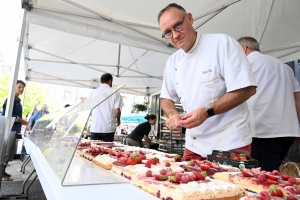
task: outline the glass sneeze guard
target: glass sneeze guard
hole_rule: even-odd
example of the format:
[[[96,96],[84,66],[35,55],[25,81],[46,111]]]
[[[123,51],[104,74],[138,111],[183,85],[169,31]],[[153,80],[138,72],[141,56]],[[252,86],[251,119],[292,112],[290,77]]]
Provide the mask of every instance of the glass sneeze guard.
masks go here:
[[[100,104],[124,86],[124,85],[113,89],[94,97],[81,102],[77,105],[68,107],[61,111],[45,115],[37,121],[30,135],[30,140],[37,145],[53,170],[61,182],[63,186],[79,185],[98,184],[129,183],[129,181],[122,177],[108,170],[103,169],[92,162],[79,156],[76,152],[77,147],[91,113],[92,109]]]

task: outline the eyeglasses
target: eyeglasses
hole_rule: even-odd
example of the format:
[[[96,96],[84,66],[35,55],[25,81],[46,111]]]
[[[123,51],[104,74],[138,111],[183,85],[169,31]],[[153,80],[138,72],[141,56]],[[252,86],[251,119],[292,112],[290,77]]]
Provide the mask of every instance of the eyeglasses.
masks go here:
[[[185,18],[185,15],[182,21],[175,24],[173,29],[169,30],[168,30],[162,34],[162,38],[171,39],[173,36],[173,31],[179,32],[182,31],[183,27],[183,23]]]

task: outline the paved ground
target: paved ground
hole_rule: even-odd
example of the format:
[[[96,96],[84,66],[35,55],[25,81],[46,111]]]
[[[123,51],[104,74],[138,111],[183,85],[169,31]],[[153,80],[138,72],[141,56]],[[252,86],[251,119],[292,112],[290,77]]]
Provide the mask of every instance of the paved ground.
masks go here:
[[[7,200],[7,197],[11,197],[8,199],[25,199],[20,196],[22,193],[22,185],[29,175],[33,170],[33,165],[30,161],[25,169],[25,173],[20,172],[21,166],[23,163],[20,159],[16,159],[11,162],[10,162],[8,168],[7,166],[6,172],[12,175],[13,181],[2,181],[1,185],[0,194],[0,198],[2,197]],[[28,199],[31,200],[47,200],[40,183],[38,179],[38,177],[34,182],[29,189],[28,194]],[[24,192],[27,193],[27,188],[31,182],[32,181],[28,181],[25,187],[25,188]],[[30,179],[30,180],[34,178],[34,174]],[[18,194],[18,197],[14,196]],[[2,196],[3,194],[5,197]],[[8,195],[10,196],[5,196]]]
[[[16,158],[11,162],[9,162],[7,167],[6,170],[7,173],[11,174],[13,181],[2,181],[1,184],[0,193],[0,197],[3,195],[12,195],[16,194],[17,195],[21,194],[23,181],[27,179],[27,178],[34,169],[33,165],[31,161],[27,164],[25,168],[25,172],[20,172],[23,161],[20,161],[22,160]],[[38,177],[36,180],[30,188],[29,190],[28,199],[36,200],[45,200],[46,198],[44,194],[43,190],[39,182]],[[22,141],[19,141],[18,146],[18,151],[16,152],[20,153],[21,151],[22,145]],[[35,174],[34,173],[30,179],[31,180],[33,179]],[[31,181],[27,182],[26,187],[26,189],[30,182]],[[27,155],[24,159],[24,161],[25,161],[28,156]]]
[[[21,171],[20,173],[21,167],[23,163],[20,159],[16,159],[11,162],[9,162],[9,166],[7,166],[6,171],[7,173],[12,175],[13,181],[21,181],[25,180],[34,169],[33,165],[31,161],[26,165],[25,171],[24,175]],[[17,154],[19,154],[21,153],[23,141],[19,139],[18,144]],[[27,155],[25,159],[24,157],[24,161],[25,161],[27,157]]]
[[[13,181],[21,181],[25,180],[34,169],[33,165],[31,161],[26,165],[25,169],[25,173],[20,172],[21,168],[21,167],[23,163],[20,159],[16,159],[11,162],[9,162],[9,166],[7,166],[6,171],[6,172],[12,175]]]

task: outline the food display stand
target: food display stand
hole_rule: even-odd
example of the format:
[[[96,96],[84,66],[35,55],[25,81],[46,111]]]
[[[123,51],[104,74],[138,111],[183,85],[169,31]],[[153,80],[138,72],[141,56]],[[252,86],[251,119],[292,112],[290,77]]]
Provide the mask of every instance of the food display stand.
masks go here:
[[[35,125],[30,136],[23,136],[25,147],[29,154],[46,196],[48,200],[57,199],[61,200],[90,199],[143,199],[157,199],[157,198],[141,190],[133,185],[130,181],[123,177],[119,176],[111,171],[103,169],[89,161],[78,156],[75,152],[87,121],[93,108],[98,105],[121,88],[123,86],[111,90],[100,95],[82,102],[77,105],[62,111],[43,116]]]
[[[244,156],[245,160],[236,161],[238,165],[234,167],[233,154],[227,151],[214,151],[210,160],[199,160],[163,152],[101,141],[85,141],[81,140],[84,130],[92,109],[120,89],[120,87],[79,103],[79,104],[70,108],[43,116],[35,125],[29,137],[24,136],[24,143],[32,161],[47,199],[67,200],[72,199],[131,199],[163,199],[168,200],[221,199],[236,200],[241,198],[244,200],[261,199],[262,194],[274,197],[273,190],[278,191],[293,199],[300,199],[300,180],[283,174],[277,171],[267,172],[257,168],[257,162],[253,164],[251,159],[241,152],[239,156]],[[280,199],[285,199],[277,194]],[[244,163],[242,168],[240,161]],[[247,191],[254,191],[256,194]]]

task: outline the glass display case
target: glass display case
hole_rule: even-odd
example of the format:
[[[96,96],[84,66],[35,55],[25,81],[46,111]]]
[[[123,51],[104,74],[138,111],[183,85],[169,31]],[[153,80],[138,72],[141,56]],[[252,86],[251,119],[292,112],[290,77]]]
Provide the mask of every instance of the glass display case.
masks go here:
[[[30,135],[30,139],[34,144],[38,146],[48,163],[61,182],[63,186],[77,185],[98,184],[129,183],[129,181],[122,177],[108,170],[103,169],[76,154],[76,149],[80,140],[91,113],[92,109],[100,104],[124,86],[123,85],[119,87],[108,91],[95,97],[83,101],[76,105],[68,107],[61,111],[45,115],[37,121]]]

